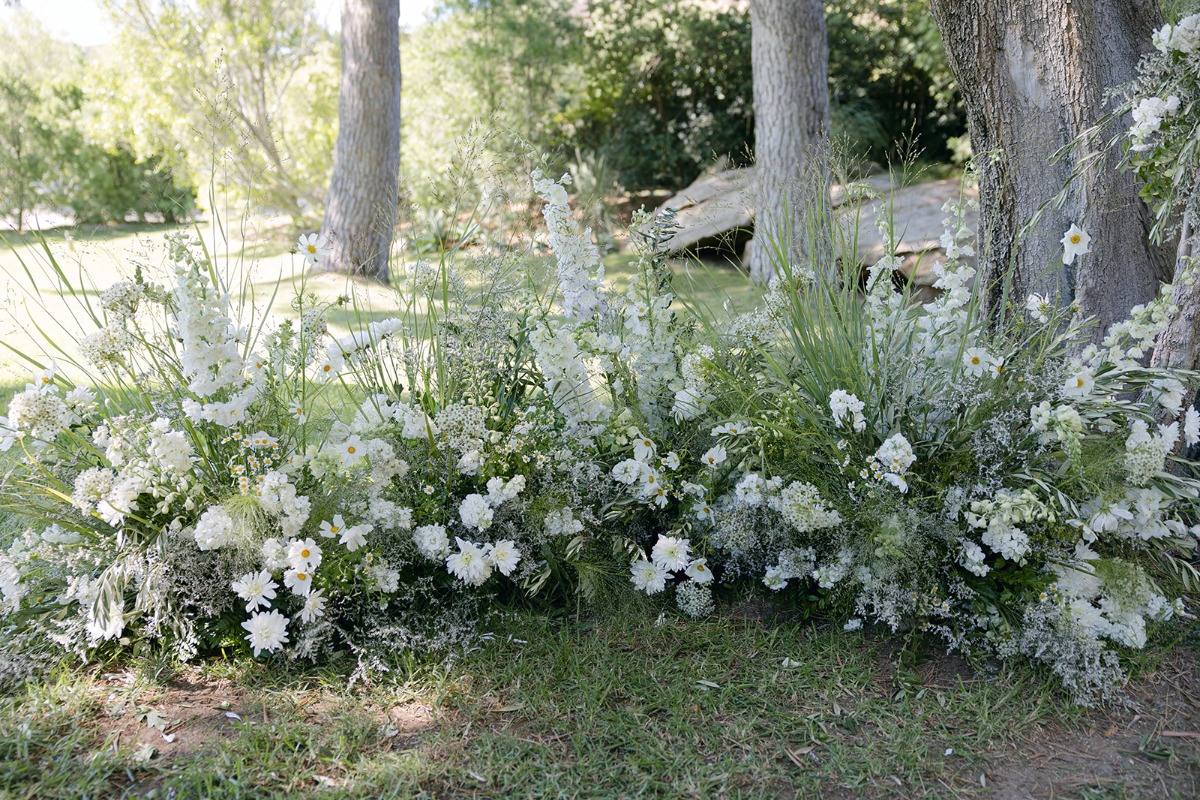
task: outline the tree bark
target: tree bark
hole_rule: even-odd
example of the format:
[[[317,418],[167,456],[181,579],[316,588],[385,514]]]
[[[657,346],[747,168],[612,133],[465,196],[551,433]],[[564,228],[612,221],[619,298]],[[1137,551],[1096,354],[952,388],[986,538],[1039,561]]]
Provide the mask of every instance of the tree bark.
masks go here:
[[[1157,367],[1190,370],[1200,369],[1200,281],[1194,261],[1197,257],[1200,232],[1197,228],[1197,207],[1200,203],[1199,187],[1194,187],[1182,220],[1176,256],[1175,279],[1172,289],[1172,302],[1176,310],[1156,342],[1150,365]],[[1198,398],[1195,385],[1188,385],[1185,391],[1183,409],[1190,408]],[[1178,417],[1165,410],[1159,415],[1159,422],[1169,423]],[[1177,452],[1182,450],[1182,446],[1177,446]]]
[[[400,108],[401,74],[399,43],[399,0],[342,0],[342,73],[339,91],[339,131],[335,146],[333,171],[322,229],[331,243],[329,257],[317,267],[322,269],[357,274],[387,280],[389,258],[396,219],[400,160]]]
[[[980,207],[981,274],[993,308],[1001,295],[1010,265],[1016,299],[1035,291],[1063,305],[1078,302],[1083,315],[1098,317],[1097,340],[1108,326],[1127,317],[1131,306],[1151,300],[1173,272],[1169,248],[1150,244],[1151,213],[1138,194],[1133,174],[1119,167],[1120,154],[1112,148],[1090,161],[1081,148],[1071,148],[1060,161],[1053,157],[1106,115],[1104,91],[1132,80],[1141,54],[1149,49],[1152,30],[1162,20],[1155,0],[934,0],[931,5],[967,110],[972,145],[979,157]],[[1061,237],[1074,222],[1090,233],[1092,252],[1064,266]],[[1069,182],[1060,208],[1050,205]],[[1128,128],[1128,118],[1116,124],[1121,133]]]
[[[748,265],[752,278],[765,282],[784,258],[804,265],[823,249],[820,241],[810,241],[809,234],[817,231],[826,216],[823,212],[828,196],[829,180],[825,148],[828,130],[828,49],[822,0],[751,0],[753,94],[755,117],[755,157],[758,180],[758,200],[754,240]]]

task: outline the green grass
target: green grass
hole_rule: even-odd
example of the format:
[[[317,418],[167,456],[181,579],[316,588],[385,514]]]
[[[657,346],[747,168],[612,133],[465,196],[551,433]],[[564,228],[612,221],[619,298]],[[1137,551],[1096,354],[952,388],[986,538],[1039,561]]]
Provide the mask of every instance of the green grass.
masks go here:
[[[490,646],[452,664],[415,661],[349,689],[346,673],[291,664],[212,661],[180,670],[153,661],[109,666],[27,687],[0,707],[0,797],[295,797],[312,793],[324,797],[663,797],[983,797],[1021,785],[1034,770],[1063,797],[1190,797],[1198,785],[1195,743],[1162,737],[1163,728],[1129,723],[1130,713],[1083,712],[1053,690],[1045,678],[1022,670],[985,675],[930,653],[902,670],[890,640],[804,623],[754,607],[702,623],[633,606],[575,620],[525,611],[509,622]],[[1079,748],[1110,726],[1129,726],[1089,759],[1051,773],[1034,758],[1062,743]],[[1194,671],[1194,649],[1145,667],[1140,680],[1147,686],[1184,665]],[[1096,772],[1097,756],[1121,769],[1119,781]]]

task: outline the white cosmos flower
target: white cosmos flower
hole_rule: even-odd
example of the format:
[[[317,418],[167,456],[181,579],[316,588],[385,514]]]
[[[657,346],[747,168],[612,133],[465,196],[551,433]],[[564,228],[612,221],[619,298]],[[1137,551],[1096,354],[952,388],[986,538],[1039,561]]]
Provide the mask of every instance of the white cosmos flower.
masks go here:
[[[332,521],[322,521],[320,525],[320,535],[325,538],[334,538],[340,535],[346,525],[343,518],[340,514],[334,516]]]
[[[711,571],[707,566],[707,561],[704,557],[692,561],[685,570],[685,574],[694,581],[702,584],[710,582],[714,579]]]
[[[1077,224],[1073,224],[1063,236],[1062,243],[1064,248],[1063,263],[1067,265],[1073,264],[1076,257],[1090,252],[1090,235]]]
[[[298,250],[304,256],[307,263],[312,264],[318,263],[325,259],[329,254],[328,243],[323,237],[316,233],[301,235],[298,242]]]
[[[973,347],[968,349],[964,352],[963,359],[963,364],[967,374],[971,377],[975,378],[980,377],[988,372],[993,360],[991,356],[985,349],[977,347]]]
[[[1089,370],[1085,369],[1081,369],[1069,377],[1064,384],[1063,389],[1064,395],[1068,397],[1084,397],[1090,395],[1094,388],[1094,380]]]
[[[723,423],[715,427],[711,431],[711,435],[715,437],[723,435],[738,436],[748,432],[751,426],[748,422],[742,421]]]
[[[312,578],[311,573],[303,571],[293,567],[286,570],[284,574],[284,583],[295,595],[306,596],[310,593],[312,585]]]
[[[651,557],[653,562],[662,566],[667,570],[673,572],[688,568],[690,557],[690,540],[667,536],[660,535],[652,550]]]
[[[706,466],[714,470],[727,459],[727,454],[724,447],[717,445],[710,449],[701,456],[701,462]]]
[[[294,539],[288,542],[287,555],[288,563],[292,568],[308,572],[315,571],[322,561],[322,551],[312,538],[301,539]]]
[[[1025,309],[1034,320],[1039,323],[1048,323],[1051,306],[1048,299],[1036,293],[1032,293],[1026,298]]]
[[[631,583],[639,590],[643,591],[648,595],[654,595],[664,590],[668,573],[661,565],[642,559],[637,559],[631,565]]]
[[[493,565],[503,576],[510,576],[521,560],[521,555],[515,543],[510,540],[501,540],[487,546],[487,556]]]
[[[340,544],[344,545],[349,552],[355,552],[366,544],[366,535],[371,532],[372,526],[368,524],[361,524],[344,530],[339,540]]]
[[[270,605],[270,601],[276,597],[275,589],[279,587],[273,580],[270,572],[264,570],[257,573],[248,573],[232,583],[232,590],[242,599],[246,601],[246,612],[253,612],[260,606],[266,607]]]
[[[276,610],[254,613],[250,619],[242,623],[242,627],[248,631],[246,638],[253,649],[254,656],[258,657],[263,650],[273,652],[279,649],[289,641],[286,630],[289,619]]]
[[[326,600],[323,595],[323,590],[319,590],[310,594],[306,600],[301,612],[301,618],[303,622],[310,623],[323,616],[326,603]]]
[[[344,468],[351,468],[361,460],[365,454],[365,444],[358,435],[351,435],[344,441],[333,447],[334,453],[336,454]]]
[[[634,442],[634,448],[633,455],[636,460],[644,462],[648,462],[654,455],[656,451],[656,444],[651,440],[644,437],[638,437]]]

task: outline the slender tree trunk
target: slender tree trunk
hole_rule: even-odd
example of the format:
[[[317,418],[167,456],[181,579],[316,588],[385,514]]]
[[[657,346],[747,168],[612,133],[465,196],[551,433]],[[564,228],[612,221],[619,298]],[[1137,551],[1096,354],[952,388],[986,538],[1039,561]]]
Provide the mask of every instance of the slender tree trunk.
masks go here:
[[[333,172],[328,195],[323,230],[332,243],[330,257],[319,266],[323,269],[386,279],[397,209],[400,156],[400,108],[401,74],[399,43],[399,0],[342,0],[342,74],[339,92],[339,131],[335,147]]]
[[[942,33],[949,63],[959,84],[967,111],[972,144],[979,157],[981,221],[981,274],[994,305],[1011,264],[1017,298],[1036,291],[1064,305],[1078,301],[1083,315],[1098,317],[1097,339],[1110,324],[1127,318],[1130,307],[1151,300],[1173,272],[1169,248],[1150,245],[1151,212],[1138,197],[1134,175],[1118,166],[1120,155],[1110,150],[1088,164],[1078,148],[1052,164],[1055,155],[1105,115],[1104,91],[1130,81],[1161,14],[1154,0],[934,0],[931,6]],[[1090,233],[1092,252],[1064,266],[1061,237],[1074,222]],[[1065,192],[1061,209],[1049,205],[1076,173],[1080,175]]]
[[[828,53],[823,2],[819,0],[751,0],[753,93],[755,117],[755,156],[758,184],[758,203],[753,244],[748,265],[752,277],[763,282],[771,276],[781,258],[804,264],[823,248],[820,241],[809,241],[808,234],[824,217],[822,209],[828,196],[829,180],[825,149],[828,129]]]

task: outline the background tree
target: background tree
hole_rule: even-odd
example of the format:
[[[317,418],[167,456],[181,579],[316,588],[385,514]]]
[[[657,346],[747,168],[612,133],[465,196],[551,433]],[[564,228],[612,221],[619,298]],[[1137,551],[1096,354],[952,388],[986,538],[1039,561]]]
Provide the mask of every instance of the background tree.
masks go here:
[[[806,262],[820,243],[808,240],[809,221],[815,218],[809,203],[824,203],[828,195],[828,169],[825,161],[828,130],[828,56],[824,10],[821,0],[751,0],[753,89],[755,118],[755,162],[757,166],[758,196],[754,244],[748,266],[752,277],[760,281],[770,277],[779,258]]]
[[[25,213],[36,204],[49,163],[48,146],[52,137],[34,113],[38,100],[35,89],[20,76],[0,72],[0,212],[12,218],[18,229],[24,231]]]
[[[1119,168],[1120,153],[1109,152],[1091,161],[1077,148],[1057,162],[1054,155],[1102,119],[1107,111],[1104,90],[1130,82],[1141,54],[1150,48],[1151,29],[1161,20],[1156,0],[1076,0],[1067,6],[1056,0],[1014,0],[1002,4],[977,0],[933,0],[932,8],[943,35],[948,59],[965,102],[974,152],[979,154],[980,206],[987,229],[982,231],[982,276],[996,298],[1003,289],[1000,279],[1012,264],[1016,293],[1039,292],[1065,304],[1078,300],[1084,314],[1098,316],[1101,329],[1128,316],[1129,309],[1156,296],[1160,282],[1171,278],[1170,251],[1147,242],[1152,220],[1132,174]],[[1074,222],[1090,232],[1092,252],[1070,265],[1062,264],[1061,236]],[[1079,175],[1064,195],[1062,207],[1042,207],[1054,199],[1077,171]],[[1024,227],[1041,210],[1036,226]]]
[[[248,204],[256,210],[287,214],[297,226],[312,224],[328,182],[335,131],[333,124],[336,93],[336,43],[317,21],[310,0],[106,0],[118,30],[106,67],[92,81],[127,113],[106,118],[109,140],[129,142],[141,156],[162,152],[171,166],[189,173],[199,185],[211,183],[245,200],[252,186],[255,196]]]
[[[321,268],[387,280],[389,259],[396,220],[400,158],[401,71],[399,41],[399,0],[342,0],[342,73],[338,99],[339,132],[334,152],[333,173],[327,197],[323,230],[331,242],[331,254]]]

